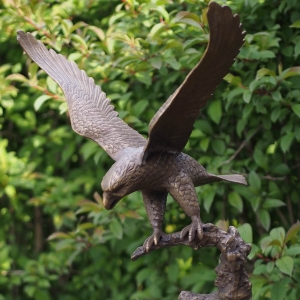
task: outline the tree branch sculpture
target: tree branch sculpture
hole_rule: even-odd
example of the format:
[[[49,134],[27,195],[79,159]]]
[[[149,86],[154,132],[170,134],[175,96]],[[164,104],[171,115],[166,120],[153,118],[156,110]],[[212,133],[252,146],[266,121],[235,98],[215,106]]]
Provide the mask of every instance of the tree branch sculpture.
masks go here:
[[[133,261],[144,255],[148,254],[153,251],[167,247],[182,245],[185,245],[197,250],[203,247],[217,247],[221,252],[220,263],[215,270],[217,274],[215,284],[219,289],[218,293],[207,295],[199,295],[189,292],[182,292],[179,296],[179,300],[215,300],[219,299],[226,300],[250,300],[252,295],[251,290],[251,285],[245,267],[247,261],[247,257],[251,250],[251,245],[244,242],[241,238],[236,228],[232,226],[229,227],[228,232],[223,231],[213,224],[208,223],[203,225],[204,236],[201,239],[197,238],[190,243],[187,236],[184,240],[180,238],[180,232],[164,235],[156,246],[154,246],[147,252],[144,246],[138,247],[134,252],[131,257]]]

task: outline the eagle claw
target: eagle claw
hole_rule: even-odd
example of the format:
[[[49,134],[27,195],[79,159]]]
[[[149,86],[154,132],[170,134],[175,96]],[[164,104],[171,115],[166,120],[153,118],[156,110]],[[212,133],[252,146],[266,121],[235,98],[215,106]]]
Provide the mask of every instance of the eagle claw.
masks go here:
[[[199,239],[201,239],[203,236],[203,224],[200,219],[201,218],[192,218],[192,223],[181,230],[180,239],[184,239],[184,238],[187,234],[188,233],[189,242],[192,242],[197,234]]]
[[[146,239],[143,245],[144,248],[146,252],[150,252],[149,251],[153,246],[154,245],[158,245],[160,238],[164,236],[166,234],[161,230],[154,230],[153,234]]]

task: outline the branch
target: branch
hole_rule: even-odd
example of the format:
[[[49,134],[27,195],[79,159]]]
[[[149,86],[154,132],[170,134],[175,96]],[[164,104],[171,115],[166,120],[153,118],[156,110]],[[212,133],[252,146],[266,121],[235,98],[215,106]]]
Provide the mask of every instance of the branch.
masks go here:
[[[262,127],[262,125],[260,125],[249,137],[245,139],[234,154],[227,160],[221,163],[221,165],[229,164],[232,160],[236,158],[236,157],[246,145],[249,141]]]
[[[219,299],[226,300],[251,300],[251,285],[245,267],[247,261],[247,257],[251,250],[251,245],[244,242],[241,238],[236,228],[232,226],[229,227],[228,232],[222,230],[212,224],[208,223],[203,225],[204,236],[200,239],[196,237],[193,242],[189,243],[187,236],[182,241],[180,238],[180,232],[164,235],[160,240],[158,245],[154,245],[148,253],[143,246],[137,248],[134,252],[131,257],[133,261],[144,255],[148,254],[153,251],[163,248],[181,245],[185,245],[197,250],[203,247],[217,247],[221,252],[220,263],[216,269],[217,277],[215,284],[219,290],[218,294],[202,295],[198,295],[188,292],[182,292],[179,297],[180,300],[198,300],[202,299],[211,300],[215,300]]]
[[[262,176],[262,179],[265,179],[273,181],[282,181],[286,179],[286,176],[282,177],[275,177],[268,175],[264,176]]]

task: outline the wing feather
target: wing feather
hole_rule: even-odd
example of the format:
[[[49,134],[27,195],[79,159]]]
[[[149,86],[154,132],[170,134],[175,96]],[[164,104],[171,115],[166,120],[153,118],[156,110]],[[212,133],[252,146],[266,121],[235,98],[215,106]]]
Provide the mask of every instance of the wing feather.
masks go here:
[[[98,143],[112,158],[116,160],[118,156],[118,152],[129,147],[134,148],[143,147],[146,142],[145,138],[126,124],[124,121],[118,118],[118,114],[114,109],[106,95],[99,86],[95,85],[94,80],[88,76],[84,71],[79,69],[75,63],[69,61],[63,56],[52,50],[48,51],[44,45],[38,41],[29,33],[25,33],[22,31],[18,31],[18,40],[25,51],[43,70],[59,84],[65,94],[70,114],[72,126],[73,130],[79,134],[91,139]]]
[[[158,151],[181,152],[187,142],[192,131],[194,122],[198,115],[201,108],[205,106],[208,100],[228,72],[244,42],[245,31],[243,33],[239,17],[233,14],[229,7],[223,6],[211,1],[207,15],[210,29],[210,37],[209,44],[201,60],[193,70],[188,75],[182,84],[168,99],[157,112],[154,116],[149,125],[149,138],[146,146],[144,150],[143,161],[145,161],[150,154]]]

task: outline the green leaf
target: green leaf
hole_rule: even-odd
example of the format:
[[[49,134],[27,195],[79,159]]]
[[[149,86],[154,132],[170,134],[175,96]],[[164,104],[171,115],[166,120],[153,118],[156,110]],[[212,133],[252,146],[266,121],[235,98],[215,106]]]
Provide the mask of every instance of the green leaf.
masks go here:
[[[249,103],[251,99],[252,95],[252,92],[248,89],[246,90],[245,90],[243,94],[243,98],[246,103]]]
[[[94,141],[88,140],[81,146],[80,152],[83,156],[84,160],[87,161],[89,157],[90,157],[97,152],[98,148],[98,143],[97,145]]]
[[[251,225],[247,223],[245,223],[237,228],[242,239],[247,243],[248,243],[252,244],[253,240],[253,234]]]
[[[294,265],[294,259],[292,257],[288,256],[284,256],[276,260],[276,265],[282,273],[284,273],[290,276],[292,276],[293,269]]]
[[[284,153],[286,153],[289,149],[291,145],[294,138],[294,132],[289,132],[289,133],[282,137],[280,143],[281,148]]]
[[[59,111],[60,115],[64,113],[68,110],[67,102],[62,102],[64,103],[61,103],[59,107]]]
[[[298,244],[294,245],[291,246],[291,247],[287,249],[286,254],[290,256],[296,256],[300,254],[300,245]]]
[[[209,213],[211,205],[212,205],[215,195],[215,191],[213,189],[209,188],[203,191],[205,192],[202,193],[202,197],[204,201],[204,206],[205,210]]]
[[[138,286],[139,285],[145,281],[149,276],[149,272],[151,272],[150,268],[145,268],[141,270],[137,273],[136,278]]]
[[[186,11],[182,11],[178,13],[175,18],[175,22],[182,22],[202,29],[200,18],[194,13],[193,13]]]
[[[257,149],[255,149],[253,156],[256,163],[258,165],[262,168],[266,170],[268,167],[268,160],[267,155],[262,152],[261,150]]]
[[[35,100],[34,105],[35,112],[36,111],[38,111],[42,105],[42,104],[53,97],[47,95],[43,95],[39,97]]]
[[[288,45],[290,46],[283,47],[281,51],[284,56],[288,57],[288,58],[292,56],[293,52],[294,49],[293,49],[292,45]]]
[[[141,82],[149,86],[151,85],[152,80],[151,76],[149,72],[137,72],[136,74],[135,72],[135,77]]]
[[[259,81],[252,81],[249,86],[249,91],[252,93],[259,87],[261,86],[261,82]]]
[[[222,116],[222,104],[220,100],[214,100],[209,106],[207,112],[210,118],[217,124],[219,124]]]
[[[88,47],[84,39],[80,36],[76,34],[71,34],[71,39],[73,40],[82,46],[83,49],[86,50],[88,49]]]
[[[98,37],[101,41],[105,41],[105,35],[102,29],[99,28],[95,26],[88,26],[88,29],[92,30]]]
[[[295,54],[295,58],[296,56],[297,58],[300,53],[300,42],[298,42],[295,47],[294,50]]]
[[[212,150],[213,148],[214,152],[220,155],[221,155],[225,152],[226,148],[226,145],[224,141],[220,139],[213,139],[211,144],[212,146]]]
[[[57,88],[58,86],[56,82],[49,76],[48,76],[46,80],[47,86],[49,91],[54,94],[57,92]]]
[[[289,167],[286,164],[282,163],[281,164],[275,165],[273,168],[273,172],[276,174],[281,175],[285,175],[289,173],[290,171]]]
[[[275,72],[267,68],[262,68],[258,70],[256,76],[256,80],[257,80],[267,75],[275,77],[276,76]]]
[[[178,13],[177,14],[175,18],[176,22],[177,21],[184,19],[190,19],[195,21],[196,22],[200,23],[200,18],[194,13],[193,13],[186,11],[182,11]]]
[[[273,271],[275,264],[275,262],[274,261],[270,261],[269,263],[268,261],[266,268],[268,273],[271,273]]]
[[[77,204],[81,207],[76,211],[76,214],[79,214],[89,212],[97,213],[102,211],[103,209],[103,204],[100,204],[100,205],[92,201],[88,200],[85,200],[81,201]],[[82,224],[86,224],[88,223],[84,223]]]
[[[277,90],[276,90],[272,92],[271,93],[272,98],[276,101],[278,101],[282,100],[282,98],[281,93]]]
[[[300,20],[295,21],[291,26],[290,24],[290,27],[295,28],[300,28]]]
[[[234,191],[232,192],[230,192],[228,196],[228,200],[230,204],[234,207],[241,213],[243,210],[243,203],[242,199],[238,193]]]
[[[198,129],[194,129],[191,134],[190,137],[192,138],[196,138],[198,139],[205,136],[202,131]]]
[[[145,100],[141,100],[137,102],[133,107],[133,108],[135,115],[139,116],[144,112],[147,107],[149,103],[149,101]]]
[[[289,290],[290,290],[290,286],[289,282],[285,282],[286,279],[290,280],[288,279],[290,278],[284,278],[278,282],[276,282],[271,285],[271,298],[269,299],[274,300],[291,299],[290,297],[286,297]]]
[[[36,63],[33,62],[29,65],[28,72],[30,79],[36,79],[36,75],[39,67]]]
[[[281,112],[282,112],[281,107],[278,106],[272,111],[271,116],[271,120],[272,122],[276,122],[280,116]]]
[[[256,245],[252,243],[251,247],[252,245],[252,248],[250,254],[248,255],[248,259],[251,260],[255,257],[258,252],[260,252],[260,248]]]
[[[167,268],[168,281],[176,283],[176,281],[178,280],[179,274],[179,270],[180,272],[178,265],[176,264],[170,264]]]
[[[117,219],[113,219],[109,225],[109,227],[114,236],[119,239],[122,239],[123,233],[123,228],[121,224]]]
[[[273,58],[275,57],[275,53],[273,51],[267,50],[263,50],[259,52],[259,55],[261,59],[268,59]]]
[[[266,209],[270,208],[274,208],[283,206],[287,205],[284,202],[278,199],[266,199],[263,204],[263,208],[267,208]]]
[[[82,53],[77,52],[73,52],[75,53],[71,53],[68,57],[68,60],[71,61],[75,61],[81,58],[82,58]]]
[[[11,74],[7,76],[6,79],[12,81],[27,82],[29,81],[28,78],[27,79],[24,75],[20,74]]]
[[[206,152],[209,146],[210,140],[210,138],[206,137],[205,137],[201,139],[200,144],[201,149],[205,152]]]
[[[292,239],[297,236],[297,235],[300,230],[300,222],[296,222],[298,223],[293,224],[288,231],[286,237],[285,241],[286,243]]]
[[[175,57],[172,56],[170,57],[165,58],[165,62],[170,65],[173,69],[178,70],[181,68],[181,64],[177,61]]]
[[[285,70],[284,70],[280,76],[281,79],[286,79],[293,76],[299,76],[300,74],[300,66],[296,66],[294,67],[289,68]]]
[[[112,34],[111,34],[110,38],[123,42],[126,44],[131,45],[129,46],[134,46],[134,40],[127,35],[126,33],[120,32],[116,32]]]
[[[239,137],[241,137],[242,133],[246,126],[248,122],[248,120],[246,119],[240,119],[237,123],[237,125],[236,130]]]
[[[258,213],[259,217],[259,220],[262,225],[265,229],[267,231],[269,230],[270,226],[271,219],[270,221],[270,216],[269,212],[265,209],[259,209]]]
[[[88,222],[80,224],[77,226],[77,231],[84,231],[88,229],[94,228],[95,226],[95,224]]]
[[[71,33],[81,27],[84,27],[88,25],[84,22],[82,21],[80,21],[78,22],[72,26],[71,27],[69,32]]]
[[[127,56],[118,58],[114,63],[115,67],[116,66],[124,67],[131,64],[136,63],[140,61],[140,58],[135,55],[129,55]]]
[[[277,246],[281,247],[282,246],[282,242],[279,242],[281,241],[277,239],[273,239],[271,236],[272,240],[269,245],[270,246]],[[277,252],[277,249],[276,250]]]
[[[252,197],[251,200],[251,205],[254,211],[256,212],[258,208],[261,201],[261,198],[259,197]]]
[[[296,115],[300,118],[300,104],[292,104],[292,109]]]
[[[241,78],[237,76],[235,76],[230,73],[228,73],[223,79],[229,83],[231,83],[231,84],[239,86],[241,83]]]
[[[277,240],[281,243],[278,245],[282,246],[284,242],[286,233],[285,232],[284,228],[280,227],[276,227],[278,228],[274,228],[270,231],[270,235],[273,240]]]
[[[266,252],[265,251],[269,246],[272,241],[272,238],[270,236],[266,236],[268,237],[264,237],[261,241],[260,244],[262,251],[262,252]]]
[[[167,23],[169,20],[169,14],[166,9],[162,6],[158,6],[156,9],[156,11],[158,11],[162,16]]]
[[[153,57],[149,59],[149,61],[154,68],[159,69],[160,69],[162,65],[162,61],[161,57],[157,56],[155,57]]]
[[[252,171],[251,171],[249,175],[249,183],[252,188],[257,192],[260,191],[261,187],[261,181],[259,177],[256,172]]]
[[[34,298],[33,297],[36,291],[37,287],[36,287],[33,285],[26,285],[24,289],[26,295],[27,294],[30,298]]]
[[[171,49],[180,48],[181,50],[182,46],[182,43],[176,40],[170,39],[172,40],[168,40],[165,45],[164,50],[167,49]]]
[[[209,122],[206,120],[196,120],[195,124],[194,122],[194,127],[201,130],[204,133],[208,135],[212,135],[213,133],[213,129]]]
[[[47,239],[49,241],[56,239],[64,239],[71,238],[71,236],[70,235],[63,232],[54,232],[56,233],[52,233]]]
[[[155,24],[152,28],[149,34],[150,37],[155,40],[156,39],[157,39],[162,31],[165,30],[165,24],[163,23],[157,23],[159,24]]]

